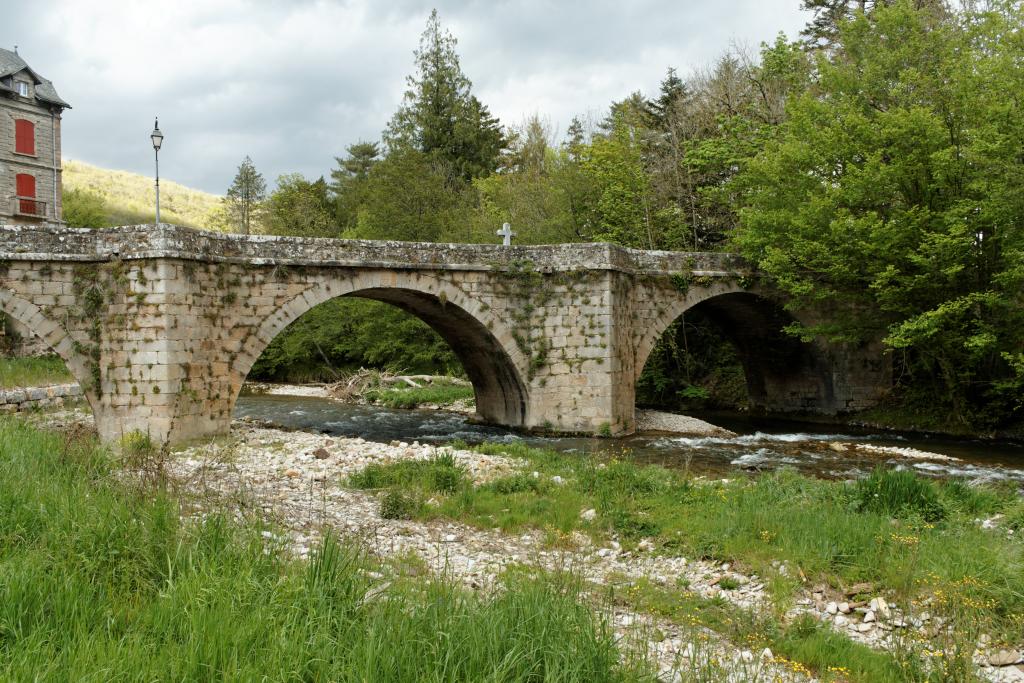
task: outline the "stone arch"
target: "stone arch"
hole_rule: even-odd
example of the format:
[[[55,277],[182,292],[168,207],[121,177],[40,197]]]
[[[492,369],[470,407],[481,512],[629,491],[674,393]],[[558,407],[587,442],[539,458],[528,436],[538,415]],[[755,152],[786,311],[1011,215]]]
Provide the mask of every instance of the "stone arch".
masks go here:
[[[736,349],[743,367],[749,397],[753,406],[774,412],[790,412],[799,410],[831,412],[837,409],[832,364],[827,352],[816,342],[804,342],[783,332],[782,327],[798,320],[769,296],[756,289],[746,289],[733,282],[718,282],[706,287],[693,288],[684,295],[674,297],[640,338],[636,346],[634,381],[638,380],[657,342],[671,324],[688,311],[698,310],[709,318]]]
[[[89,390],[92,380],[92,374],[84,357],[74,351],[74,342],[69,333],[56,322],[47,317],[39,307],[20,297],[10,290],[0,288],[0,311],[17,321],[38,336],[50,349],[60,357],[86,397],[94,416],[98,420],[100,413],[98,404],[99,398],[94,391]]]
[[[257,331],[246,339],[231,368],[232,410],[243,382],[255,362],[274,338],[299,317],[321,303],[340,297],[360,297],[389,303],[423,320],[447,342],[462,364],[474,388],[478,416],[489,422],[513,426],[528,425],[529,396],[521,369],[525,366],[522,352],[514,345],[512,334],[489,308],[454,284],[428,274],[401,271],[360,273],[350,277],[335,275],[316,280],[302,293],[292,298],[264,321]]]

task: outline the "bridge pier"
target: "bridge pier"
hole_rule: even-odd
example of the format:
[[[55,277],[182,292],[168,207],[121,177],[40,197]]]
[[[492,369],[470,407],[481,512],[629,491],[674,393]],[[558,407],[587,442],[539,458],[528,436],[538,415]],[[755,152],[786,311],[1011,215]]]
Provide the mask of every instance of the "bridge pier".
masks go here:
[[[101,438],[112,441],[138,431],[161,443],[180,443],[227,434],[237,396],[250,369],[267,345],[293,321],[320,303],[342,296],[369,298],[393,304],[421,318],[450,344],[474,386],[480,418],[508,426],[600,434],[625,434],[634,430],[635,383],[657,339],[676,318],[697,306],[716,319],[741,353],[753,404],[775,411],[841,412],[869,406],[888,388],[890,380],[878,346],[850,350],[818,342],[803,346],[779,335],[779,306],[738,258],[725,254],[687,254],[637,251],[605,244],[518,247],[371,242],[214,234],[161,225],[95,231],[45,227],[0,226],[0,309],[28,326],[63,358],[87,394]]]

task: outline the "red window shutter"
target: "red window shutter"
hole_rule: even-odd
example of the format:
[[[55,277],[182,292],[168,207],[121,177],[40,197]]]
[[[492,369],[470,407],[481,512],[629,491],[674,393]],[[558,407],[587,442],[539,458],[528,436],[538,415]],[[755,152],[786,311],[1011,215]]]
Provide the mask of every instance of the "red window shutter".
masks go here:
[[[31,121],[18,118],[15,122],[15,151],[19,153],[33,155],[35,154],[34,125]]]
[[[16,193],[18,197],[34,198],[36,195],[36,178],[30,174],[16,174]],[[41,208],[37,202],[31,199],[19,199],[19,210],[21,214],[38,215]]]

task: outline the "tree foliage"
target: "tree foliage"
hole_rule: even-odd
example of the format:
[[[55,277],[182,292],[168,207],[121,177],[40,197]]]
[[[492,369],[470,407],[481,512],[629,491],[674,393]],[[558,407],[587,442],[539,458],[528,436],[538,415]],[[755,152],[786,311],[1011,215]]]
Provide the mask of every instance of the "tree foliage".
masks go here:
[[[449,346],[432,330],[419,320],[388,304],[363,299],[339,298],[324,303],[310,310],[271,342],[252,369],[251,376],[272,380],[303,381],[330,381],[337,378],[337,372],[363,367],[390,368],[415,372],[459,373],[462,368]]]
[[[366,191],[369,181],[369,172],[379,160],[381,153],[380,145],[375,142],[361,141],[347,147],[345,158],[336,157],[338,168],[331,171],[331,181],[329,188],[334,196],[334,212],[337,231],[344,235],[355,227],[358,221],[359,209],[366,201]]]
[[[111,223],[102,196],[90,191],[76,188],[64,190],[62,194],[63,216],[64,221],[71,227],[95,229],[109,227]]]
[[[230,218],[238,229],[244,234],[250,234],[261,218],[264,200],[266,195],[266,184],[264,178],[256,169],[250,157],[246,156],[240,165],[237,173],[225,196],[225,202]]]
[[[278,178],[277,187],[267,200],[264,209],[264,230],[270,234],[291,235],[310,237],[327,237],[335,234],[333,204],[328,195],[327,185],[323,178],[310,182],[300,174],[288,174]]]
[[[495,169],[504,141],[499,122],[471,92],[471,82],[462,71],[456,51],[456,39],[442,27],[436,8],[431,14],[415,55],[416,73],[408,77],[403,103],[390,122],[384,134],[384,140],[390,150],[414,149],[452,168],[457,175],[465,180],[486,175]]]
[[[1024,91],[1019,62],[1023,58],[1020,9],[1009,2],[992,11],[955,15],[902,0],[839,24],[839,52],[818,61],[816,86],[790,103],[789,116],[737,181],[744,194],[743,222],[735,243],[788,293],[792,307],[828,303],[836,312],[827,322],[802,331],[856,341],[883,335],[890,347],[902,352],[914,386],[945,403],[957,418],[971,424],[997,424],[1020,408],[1020,395],[1005,391],[1015,372],[1011,360],[1024,346],[1022,259],[1024,240],[1019,183],[1024,167],[1019,151],[1024,143],[1024,112],[996,94]]]

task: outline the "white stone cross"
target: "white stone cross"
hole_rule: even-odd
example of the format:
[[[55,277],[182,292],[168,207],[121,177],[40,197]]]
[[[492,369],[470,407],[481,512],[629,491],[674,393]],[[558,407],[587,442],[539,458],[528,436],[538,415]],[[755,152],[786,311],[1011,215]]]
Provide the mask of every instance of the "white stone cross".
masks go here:
[[[510,246],[511,242],[511,238],[517,234],[511,230],[510,224],[505,222],[500,230],[496,231],[496,234],[503,237],[503,246]]]

